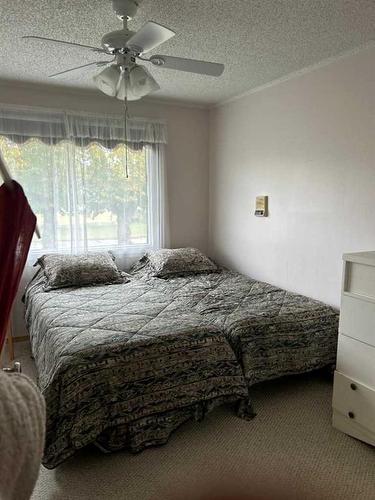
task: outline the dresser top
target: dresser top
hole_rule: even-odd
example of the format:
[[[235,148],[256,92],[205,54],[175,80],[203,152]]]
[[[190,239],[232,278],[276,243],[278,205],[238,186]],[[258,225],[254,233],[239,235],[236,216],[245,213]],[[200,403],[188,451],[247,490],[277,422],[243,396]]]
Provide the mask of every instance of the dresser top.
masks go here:
[[[343,259],[344,261],[353,262],[375,266],[375,251],[366,251],[368,252],[363,252],[349,253],[343,254]]]

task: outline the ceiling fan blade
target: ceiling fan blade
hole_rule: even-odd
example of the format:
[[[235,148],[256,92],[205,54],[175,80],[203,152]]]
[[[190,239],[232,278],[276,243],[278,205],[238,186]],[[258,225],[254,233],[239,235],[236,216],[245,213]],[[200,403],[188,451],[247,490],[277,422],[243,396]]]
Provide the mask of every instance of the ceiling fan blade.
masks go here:
[[[156,66],[163,68],[171,69],[188,72],[218,77],[222,74],[224,70],[224,66],[223,64],[207,62],[198,60],[180,58],[176,57],[160,55],[155,55],[150,58],[150,62],[151,62]]]
[[[96,52],[104,53],[110,55],[103,49],[97,47],[71,42],[55,39],[37,36],[32,36],[29,35],[21,37],[24,39],[31,39],[44,41],[67,45],[84,48],[89,49]]]
[[[110,64],[113,61],[97,61],[99,62],[94,62],[86,64],[76,67],[53,74],[47,76],[51,78],[54,77],[67,73],[80,69],[91,66],[95,65],[98,66],[102,66]]]
[[[155,48],[169,39],[175,36],[175,32],[155,22],[149,21],[136,33],[127,41],[127,46],[132,48],[136,50],[141,53],[145,53]]]

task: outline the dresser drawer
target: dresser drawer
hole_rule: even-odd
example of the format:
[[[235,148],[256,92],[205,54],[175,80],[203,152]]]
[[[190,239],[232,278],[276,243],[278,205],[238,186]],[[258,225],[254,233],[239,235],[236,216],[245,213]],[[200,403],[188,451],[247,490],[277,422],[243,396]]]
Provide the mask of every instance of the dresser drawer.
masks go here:
[[[334,413],[348,419],[364,433],[375,435],[375,391],[372,389],[336,371],[334,379],[333,405]]]
[[[346,416],[334,410],[333,409],[332,425],[337,429],[349,435],[365,442],[375,447],[375,433],[368,430],[359,425],[353,420]]]
[[[361,342],[353,339],[344,335],[340,334],[338,341],[338,349],[336,366],[338,371],[355,380],[369,387],[375,388],[375,348]]]
[[[344,293],[341,300],[341,306],[339,330],[341,333],[367,343],[372,346],[375,346],[375,302],[370,301],[351,296]]]
[[[375,260],[373,259],[371,265],[361,262],[353,262],[347,261],[345,267],[344,287],[344,291],[365,298],[371,298],[375,300]]]

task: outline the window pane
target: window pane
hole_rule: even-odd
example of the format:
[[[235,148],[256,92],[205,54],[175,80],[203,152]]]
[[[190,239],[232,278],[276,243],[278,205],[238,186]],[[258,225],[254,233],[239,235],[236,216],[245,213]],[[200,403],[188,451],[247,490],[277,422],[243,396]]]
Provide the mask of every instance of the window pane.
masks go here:
[[[127,179],[125,166],[126,156],[126,149],[124,145],[120,145],[113,150],[107,150],[95,143],[86,148],[75,148],[75,163],[80,166],[80,178],[77,183],[81,189],[81,197],[78,202],[82,210],[82,217],[86,219],[87,239],[89,248],[103,246],[147,244],[149,239],[148,234],[148,213],[147,174],[145,150],[138,151],[128,150],[128,169],[129,175]]]

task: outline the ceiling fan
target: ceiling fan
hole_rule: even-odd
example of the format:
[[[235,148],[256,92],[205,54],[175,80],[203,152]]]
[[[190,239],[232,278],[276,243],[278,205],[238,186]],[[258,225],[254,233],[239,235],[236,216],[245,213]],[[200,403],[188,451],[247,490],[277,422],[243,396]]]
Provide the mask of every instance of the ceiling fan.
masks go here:
[[[143,64],[139,66],[138,61],[150,63],[157,67],[217,77],[223,73],[224,65],[222,64],[162,55],[153,55],[148,58],[143,56],[174,36],[175,32],[153,21],[147,22],[139,31],[135,32],[128,29],[128,21],[134,17],[142,0],[112,0],[112,6],[117,17],[123,21],[123,29],[113,31],[104,35],[101,42],[102,47],[95,47],[78,43],[36,36],[26,36],[22,38],[38,40],[82,48],[107,56],[112,56],[112,59],[93,62],[59,72],[49,76],[54,77],[92,66],[105,67],[102,71],[93,78],[96,85],[101,91],[108,95],[125,101],[125,107],[127,100],[137,100],[161,88]]]

